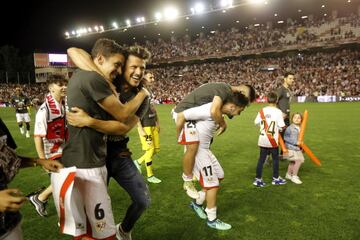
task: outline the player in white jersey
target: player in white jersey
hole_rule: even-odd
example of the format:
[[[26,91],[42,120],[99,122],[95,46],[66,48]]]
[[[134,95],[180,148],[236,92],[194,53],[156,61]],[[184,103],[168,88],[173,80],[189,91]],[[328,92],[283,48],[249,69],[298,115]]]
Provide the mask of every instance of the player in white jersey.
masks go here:
[[[207,219],[207,226],[220,230],[229,230],[232,226],[224,222],[217,218],[217,209],[216,204],[217,194],[219,187],[219,183],[224,177],[224,172],[219,162],[210,149],[210,145],[218,127],[211,115],[211,108],[212,102],[200,106],[188,109],[182,112],[177,114],[177,122],[183,122],[193,120],[198,132],[199,146],[195,159],[195,164],[192,172],[199,182],[202,188],[202,190],[198,192],[199,197],[194,200],[190,203],[190,207],[194,210],[199,217],[203,219]],[[240,101],[236,92],[233,101],[226,102],[221,108],[221,112],[229,116],[229,118],[240,114],[248,104]],[[206,199],[206,207],[204,210],[203,205]]]
[[[256,125],[260,125],[260,133],[258,141],[258,145],[260,148],[260,155],[257,166],[256,173],[256,177],[254,183],[252,184],[258,187],[262,187],[265,186],[265,182],[262,179],[262,169],[267,155],[271,154],[273,161],[273,172],[272,185],[279,185],[286,184],[286,181],[279,176],[279,152],[278,145],[279,131],[286,126],[285,125],[281,110],[276,107],[277,97],[277,93],[272,92],[267,95],[269,106],[262,108],[257,115],[254,122]]]
[[[45,102],[42,104],[37,112],[35,120],[34,139],[35,145],[39,158],[53,160],[59,160],[62,155],[62,148],[66,138],[65,109],[65,102],[67,81],[65,79],[63,75],[53,75],[47,80],[49,92],[45,98]],[[50,184],[44,191],[34,194],[29,197],[30,201],[35,208],[38,214],[43,217],[47,216],[46,206],[50,195],[52,194],[52,188]]]

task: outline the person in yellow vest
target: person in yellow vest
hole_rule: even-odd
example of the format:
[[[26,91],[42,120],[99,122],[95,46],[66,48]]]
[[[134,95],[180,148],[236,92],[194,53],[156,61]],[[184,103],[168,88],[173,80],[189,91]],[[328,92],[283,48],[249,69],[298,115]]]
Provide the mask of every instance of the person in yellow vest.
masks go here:
[[[140,139],[142,146],[142,148],[145,152],[140,158],[133,161],[141,173],[141,165],[144,161],[145,163],[147,174],[147,178],[148,182],[153,183],[159,183],[162,181],[154,175],[152,165],[153,156],[160,151],[160,141],[159,136],[160,128],[159,119],[153,101],[150,107],[147,112],[140,120],[138,123],[138,131]],[[149,89],[154,82],[154,73],[147,71],[144,76],[144,80],[143,81],[146,88]],[[151,92],[151,97],[154,97]]]

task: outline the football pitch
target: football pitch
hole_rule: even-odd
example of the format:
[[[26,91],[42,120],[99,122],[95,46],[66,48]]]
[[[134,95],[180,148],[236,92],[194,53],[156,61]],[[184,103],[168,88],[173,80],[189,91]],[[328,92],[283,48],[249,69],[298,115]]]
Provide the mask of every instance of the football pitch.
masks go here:
[[[352,239],[360,239],[360,177],[360,145],[358,141],[360,132],[360,103],[306,103],[302,104],[292,104],[292,112],[309,110],[309,117],[305,135],[305,142],[322,162],[322,167],[317,167],[307,157],[299,172],[303,185],[296,185],[290,182],[283,186],[271,186],[272,168],[264,166],[263,177],[268,186],[259,189],[251,185],[254,179],[259,150],[257,143],[259,129],[253,124],[257,111],[265,105],[254,104],[244,111],[241,116],[227,121],[229,129],[222,135],[215,138],[212,149],[225,171],[225,178],[222,182],[218,197],[218,218],[232,225],[232,229],[228,231],[218,231],[207,227],[205,221],[197,217],[193,211],[188,207],[190,200],[182,189],[181,168],[182,147],[176,143],[174,124],[170,116],[171,105],[163,105],[157,106],[161,127],[161,151],[153,160],[154,174],[164,182],[157,184],[149,184],[152,201],[151,205],[134,227],[132,235],[134,240],[207,240],[224,239],[235,240],[290,239],[294,240],[323,239],[345,240]],[[38,240],[71,239],[71,237],[58,233],[56,209],[51,198],[48,208],[49,215],[46,219],[38,216],[31,204],[27,202],[21,210],[23,216],[22,228],[25,240]],[[21,170],[9,187],[20,188],[24,195],[49,184],[49,176],[39,167]],[[28,139],[21,135],[16,124],[14,110],[10,108],[0,108],[0,115],[11,131],[18,145],[18,153],[29,156],[37,156],[32,138]],[[121,221],[130,202],[128,195],[112,180],[109,187],[116,224]],[[136,131],[131,131],[129,145],[135,159],[140,157],[142,153],[139,139]],[[287,168],[287,161],[280,161],[280,173],[283,178]],[[31,114],[33,132],[34,113]],[[145,171],[143,165],[143,176]]]

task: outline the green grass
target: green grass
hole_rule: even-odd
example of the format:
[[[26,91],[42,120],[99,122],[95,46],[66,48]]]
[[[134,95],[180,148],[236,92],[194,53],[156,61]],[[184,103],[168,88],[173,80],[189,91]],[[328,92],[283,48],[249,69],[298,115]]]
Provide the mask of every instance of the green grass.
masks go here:
[[[224,168],[225,176],[218,197],[218,217],[234,227],[229,231],[221,232],[208,228],[203,220],[199,219],[188,207],[189,200],[182,189],[181,168],[182,147],[176,144],[174,126],[169,113],[172,106],[158,106],[161,122],[161,152],[154,160],[154,172],[163,182],[157,185],[150,185],[152,204],[137,223],[133,231],[133,240],[187,240],[244,239],[249,240],[270,239],[317,239],[360,239],[360,193],[359,189],[360,149],[358,142],[360,130],[360,103],[314,103],[312,104],[292,104],[292,111],[302,111],[309,109],[309,118],[305,137],[305,141],[322,162],[322,167],[317,167],[307,158],[300,171],[299,175],[304,183],[300,185],[289,183],[284,186],[270,186],[259,189],[252,186],[259,150],[257,146],[258,128],[253,125],[253,121],[261,105],[255,104],[249,108],[238,118],[228,121],[228,128],[225,134],[216,138],[212,149]],[[24,240],[72,239],[58,233],[56,212],[51,200],[49,208],[50,217],[40,218],[29,203],[22,207]],[[39,168],[22,169],[10,186],[20,188],[25,194],[49,183],[47,174]],[[0,109],[0,114],[11,130],[19,146],[18,153],[35,156],[36,154],[32,139],[26,139],[20,134],[15,122],[15,115],[12,109]],[[111,196],[116,223],[121,220],[130,201],[128,196],[115,182],[111,182],[109,190]],[[130,135],[130,146],[135,159],[141,155],[140,144],[137,134],[134,130]],[[263,172],[265,182],[270,183],[272,169],[265,167]],[[280,162],[280,174],[284,176],[287,166],[286,162]]]

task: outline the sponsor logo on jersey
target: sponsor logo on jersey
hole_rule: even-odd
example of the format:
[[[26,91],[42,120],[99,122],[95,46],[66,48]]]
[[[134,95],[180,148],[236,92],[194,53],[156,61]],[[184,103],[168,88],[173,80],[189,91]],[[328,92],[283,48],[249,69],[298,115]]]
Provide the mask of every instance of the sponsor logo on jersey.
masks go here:
[[[95,231],[96,230],[98,232],[100,232],[104,230],[106,225],[106,222],[104,221],[100,221],[96,223]]]

